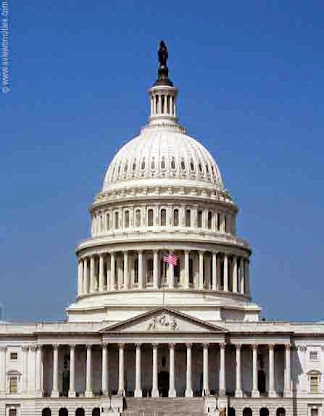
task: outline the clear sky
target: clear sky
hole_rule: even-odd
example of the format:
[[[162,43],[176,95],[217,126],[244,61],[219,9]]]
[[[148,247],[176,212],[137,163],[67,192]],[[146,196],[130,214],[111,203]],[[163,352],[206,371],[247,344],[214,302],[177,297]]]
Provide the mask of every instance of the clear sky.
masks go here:
[[[324,194],[323,135],[324,2],[320,0],[175,1],[87,0],[11,0],[10,93],[0,95],[0,185],[1,193],[0,216],[0,300],[5,306],[6,318],[12,320],[51,320],[64,318],[64,309],[75,297],[77,276],[75,248],[79,241],[89,236],[88,207],[101,187],[105,171],[116,150],[135,135],[146,122],[149,110],[147,91],[156,78],[158,42],[163,39],[168,43],[171,78],[180,90],[179,107],[180,119],[189,134],[199,139],[215,156],[227,187],[240,207],[238,234],[250,241],[253,251],[251,274],[253,298],[264,307],[263,315],[269,319],[290,320],[324,320],[323,225]]]

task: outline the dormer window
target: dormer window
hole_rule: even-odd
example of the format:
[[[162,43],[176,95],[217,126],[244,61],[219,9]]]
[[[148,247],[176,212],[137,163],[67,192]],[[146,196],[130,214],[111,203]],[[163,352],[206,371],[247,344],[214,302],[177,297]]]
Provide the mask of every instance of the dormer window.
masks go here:
[[[145,168],[145,158],[143,158],[141,165],[141,169],[144,170]]]
[[[162,157],[161,164],[161,169],[165,169],[166,167],[165,163],[165,159],[166,158]]]
[[[175,159],[173,158],[172,157],[171,164],[171,169],[174,170],[176,169]]]
[[[181,169],[184,170],[185,170],[185,161],[183,160],[181,160]]]

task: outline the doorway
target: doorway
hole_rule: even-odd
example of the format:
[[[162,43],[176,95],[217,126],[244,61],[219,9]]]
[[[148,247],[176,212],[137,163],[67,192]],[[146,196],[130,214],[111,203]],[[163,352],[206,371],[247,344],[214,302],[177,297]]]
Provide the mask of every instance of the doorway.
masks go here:
[[[159,392],[162,397],[168,397],[169,385],[169,372],[167,371],[160,371],[158,375],[158,388]]]

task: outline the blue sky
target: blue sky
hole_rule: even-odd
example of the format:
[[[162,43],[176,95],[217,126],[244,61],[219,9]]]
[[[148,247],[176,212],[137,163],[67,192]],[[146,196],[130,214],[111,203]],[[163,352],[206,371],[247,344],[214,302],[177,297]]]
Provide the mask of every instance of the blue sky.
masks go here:
[[[9,94],[0,94],[0,168],[1,172],[0,237],[1,284],[0,301],[5,305],[6,317],[12,320],[51,320],[64,318],[64,308],[76,297],[76,262],[74,251],[78,242],[89,235],[88,207],[101,187],[105,171],[116,150],[135,135],[146,122],[149,110],[147,90],[155,80],[157,65],[156,51],[159,39],[165,39],[169,48],[169,65],[172,79],[180,91],[178,107],[182,124],[211,151],[220,167],[226,185],[240,207],[238,234],[249,240],[253,248],[251,276],[253,298],[264,307],[263,315],[269,319],[290,320],[324,320],[323,226],[324,190],[323,156],[323,68],[324,2],[312,0],[260,1],[187,1],[75,0],[11,0],[11,90]]]

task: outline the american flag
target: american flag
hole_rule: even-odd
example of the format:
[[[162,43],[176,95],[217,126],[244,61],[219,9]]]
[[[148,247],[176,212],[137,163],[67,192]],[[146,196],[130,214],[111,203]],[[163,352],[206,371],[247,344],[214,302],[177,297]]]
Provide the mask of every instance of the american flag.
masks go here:
[[[172,264],[172,265],[176,266],[178,261],[178,257],[172,253],[171,253],[164,255],[163,260],[165,263]]]

